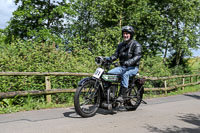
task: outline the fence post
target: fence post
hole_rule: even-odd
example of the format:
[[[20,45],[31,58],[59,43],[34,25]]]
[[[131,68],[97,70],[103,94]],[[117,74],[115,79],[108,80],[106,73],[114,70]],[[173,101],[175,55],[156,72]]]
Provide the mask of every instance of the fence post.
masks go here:
[[[192,83],[192,76],[190,76],[190,83]]]
[[[183,78],[182,82],[183,86],[185,83],[185,78]],[[184,85],[182,88],[182,90],[184,90]]]
[[[45,78],[46,90],[50,90],[51,88],[50,76],[45,76]],[[48,103],[52,102],[51,101],[51,95],[46,95],[47,104]]]
[[[165,93],[167,96],[167,81],[165,79],[164,83],[165,89]]]

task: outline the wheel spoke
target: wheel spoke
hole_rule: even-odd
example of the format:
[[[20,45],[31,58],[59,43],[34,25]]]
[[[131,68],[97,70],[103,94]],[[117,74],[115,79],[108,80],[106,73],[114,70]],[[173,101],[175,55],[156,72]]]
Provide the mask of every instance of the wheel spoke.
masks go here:
[[[140,89],[136,86],[135,85],[134,88],[133,87],[130,93],[128,94],[130,94],[129,97],[130,99],[126,101],[125,105],[126,103],[126,109],[131,111],[132,110],[136,110],[139,105],[140,105],[142,98],[143,93],[141,91],[137,91]]]
[[[90,102],[89,101],[88,99],[87,101],[81,104],[79,105],[81,106],[86,105]]]

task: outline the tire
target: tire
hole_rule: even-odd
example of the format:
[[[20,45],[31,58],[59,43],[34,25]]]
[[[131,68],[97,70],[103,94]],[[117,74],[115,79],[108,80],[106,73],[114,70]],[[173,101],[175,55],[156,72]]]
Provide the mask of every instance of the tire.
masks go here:
[[[88,80],[80,86],[78,87],[75,93],[74,100],[75,111],[81,116],[85,118],[94,116],[96,113],[99,107],[100,103],[100,90],[95,88],[95,81],[93,80]]]
[[[131,97],[126,101],[125,102],[125,106],[126,110],[131,111],[135,111],[141,103],[143,96],[144,90],[143,86],[141,86],[135,85],[134,88],[132,88],[128,94],[128,97]]]

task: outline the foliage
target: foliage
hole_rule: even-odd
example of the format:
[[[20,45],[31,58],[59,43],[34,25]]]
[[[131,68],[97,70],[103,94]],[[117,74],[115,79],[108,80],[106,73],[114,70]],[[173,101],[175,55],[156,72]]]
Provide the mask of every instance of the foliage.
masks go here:
[[[66,14],[73,14],[73,11],[69,9],[69,4],[66,3],[66,0],[62,0],[61,2],[57,1],[43,0],[44,1],[38,0],[15,0],[15,3],[19,5],[18,6],[17,10],[13,12],[13,16],[10,21],[8,26],[6,29],[7,37],[7,41],[10,42],[15,41],[15,39],[20,38],[25,40],[29,39],[33,39],[37,41],[44,42],[44,41],[59,42],[62,40],[62,34],[64,33],[66,26],[66,24],[64,24],[64,19],[68,19],[67,18]]]
[[[114,53],[118,44],[117,40],[120,38],[120,34],[118,29],[117,27],[115,28],[110,28],[102,29],[98,28],[94,30],[89,33],[88,34],[88,41],[86,42],[83,41],[80,37],[72,38],[70,43],[66,46],[68,46],[68,50],[72,52],[74,56],[75,55],[79,54],[78,55],[83,52],[84,53],[86,52],[91,55],[90,56],[96,55],[101,56],[112,56],[110,55]],[[88,52],[89,50],[89,53]]]
[[[0,49],[7,44],[5,44],[6,37],[4,33],[4,30],[0,29],[0,42],[1,46],[0,44]]]
[[[139,73],[143,76],[156,77],[163,77],[170,76],[171,74],[171,70],[166,66],[167,65],[162,62],[163,58],[159,56],[155,56],[151,57],[152,56],[147,56],[146,58],[142,58],[141,62],[140,67]],[[164,86],[163,81],[153,81],[151,82],[146,82],[145,85],[146,88],[160,87]]]
[[[162,60],[163,58],[159,56],[156,56],[152,57],[148,56],[148,57],[144,59],[144,57],[142,60],[140,66],[140,71],[142,72],[139,72],[143,75],[153,77],[161,77],[170,76],[171,74],[171,70],[164,64]]]
[[[200,90],[200,85],[197,85],[193,86],[184,87],[186,88],[183,90],[180,88],[176,90],[172,90],[167,93],[168,94],[165,93],[157,94],[153,92],[149,93],[146,93],[142,96],[144,96],[144,99],[148,98],[163,97],[177,95],[178,95],[194,92],[199,92]]]
[[[58,49],[55,48],[55,45],[49,45],[51,46],[46,45],[43,43],[36,43],[29,41],[24,42],[22,41],[18,41],[14,43],[13,43],[7,47],[4,47],[4,49],[1,49],[0,57],[0,71],[4,71],[6,72],[10,71],[15,72],[91,72],[94,68],[95,64],[93,62],[94,58],[89,56],[88,56],[90,52],[83,50],[83,52],[79,52],[79,55],[73,56],[72,53],[66,52],[62,50]],[[5,88],[5,86],[11,90],[15,90],[14,88],[21,90],[22,89],[20,86],[24,85],[28,86],[24,88],[32,88],[32,86],[38,86],[39,89],[44,88],[44,79],[43,77],[39,77],[35,76],[37,77],[27,77],[24,79],[20,77],[12,78],[4,77],[0,77],[1,78],[6,78],[9,82],[9,84],[5,84],[4,79],[0,84],[1,88]],[[86,63],[84,59],[87,57],[87,61]],[[91,69],[87,69],[89,65]],[[35,81],[36,83],[32,82]],[[5,90],[0,90],[3,91]]]
[[[55,103],[46,103],[44,99],[45,98],[38,97],[34,96],[36,97],[31,96],[33,97],[28,96],[27,98],[16,98],[4,99],[0,101],[0,114],[7,113],[11,113],[20,111],[24,111],[35,110],[48,108],[65,107],[72,105],[72,103],[68,101],[65,101],[69,103],[61,103],[63,104]],[[12,103],[12,104],[10,103],[11,101],[17,101]]]
[[[173,74],[175,75],[179,75],[190,74],[192,73],[192,69],[189,64],[188,62],[189,58],[185,58],[184,59],[183,54],[181,54],[179,62],[181,64],[177,65],[176,62],[176,57],[174,53],[168,60],[169,64],[169,68],[171,68]]]
[[[191,68],[193,73],[195,73],[200,72],[200,57],[195,57],[197,58],[190,58],[187,63],[188,63],[188,64]]]
[[[71,0],[72,6],[76,13],[76,19],[74,19],[72,24],[74,37],[80,36],[80,39],[84,42],[88,42],[90,36],[91,35],[87,33],[92,33],[92,30],[100,28],[105,29],[109,27],[117,27],[119,28],[124,25],[130,25],[134,26],[136,33],[136,38],[143,46],[143,53],[145,56],[150,55],[154,56],[161,52],[164,54],[164,59],[168,55],[173,55],[175,60],[175,65],[179,65],[181,59],[185,56],[191,55],[190,48],[195,48],[199,45],[199,41],[198,34],[199,36],[200,9],[199,11],[200,3],[198,0],[186,1],[188,0],[167,0],[163,1],[155,0],[142,0],[138,1],[134,0],[128,0],[124,1],[114,0],[109,1],[103,0],[98,1],[98,2],[90,0]],[[95,32],[93,34],[95,37]]]
[[[17,72],[93,72],[96,67],[94,63],[94,58],[87,55],[91,55],[89,51],[85,50],[79,52],[79,54],[73,56],[73,54],[69,52],[65,51],[61,49],[56,49],[55,44],[47,45],[43,43],[37,43],[30,41],[24,41],[18,40],[5,47],[2,47],[0,54],[0,71],[10,72],[8,71]],[[1,80],[0,84],[1,92],[15,91],[36,90],[45,90],[45,82],[44,77],[40,76],[0,76],[0,80]],[[37,97],[19,98],[15,98],[7,99],[3,99],[1,102],[1,106],[4,111],[6,111],[6,108],[12,110],[14,109],[25,108],[37,109],[38,107],[37,103],[44,101],[44,97]],[[68,77],[64,76],[62,77],[51,77],[52,88],[76,88],[78,82],[82,77]],[[65,95],[59,95],[52,100],[55,103],[63,103],[67,102],[72,103],[71,95],[63,94]],[[87,68],[90,67],[90,69]]]
[[[100,45],[93,45],[95,42],[100,43],[105,39],[105,35],[100,35],[104,32],[113,34],[106,36],[106,40],[108,44],[114,46],[120,42],[120,28],[124,25],[132,25],[135,29],[135,37],[143,46],[143,55],[146,56],[150,55],[155,56],[159,53],[164,54],[164,62],[168,54],[174,59],[175,66],[181,64],[180,61],[186,56],[191,55],[190,48],[198,48],[199,40],[200,4],[199,0],[193,0],[189,1],[185,0],[167,0],[163,1],[155,0],[125,0],[127,1],[113,0],[110,1],[104,0],[95,1],[91,0],[72,0],[68,1],[64,0],[60,1],[52,1],[46,0],[42,1],[36,0],[37,1],[25,0],[15,0],[15,3],[18,4],[18,9],[14,12],[9,25],[6,29],[7,39],[9,42],[13,41],[17,38],[26,39],[33,39],[39,42],[49,41],[57,43],[64,42],[67,48],[71,48],[71,42],[78,38],[79,43],[82,47],[90,49],[91,52],[94,53],[99,50],[95,50]],[[112,39],[107,39],[108,37],[112,37]]]

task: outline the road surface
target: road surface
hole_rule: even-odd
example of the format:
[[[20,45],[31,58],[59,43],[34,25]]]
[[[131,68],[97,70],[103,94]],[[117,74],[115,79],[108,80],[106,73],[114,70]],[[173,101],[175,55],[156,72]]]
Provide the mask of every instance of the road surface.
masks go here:
[[[115,113],[100,109],[97,114],[93,117],[89,118],[82,118],[75,113],[74,108],[69,108],[49,109],[33,111],[22,112],[7,114],[0,115],[0,133],[150,133],[148,132],[157,133],[200,133],[200,92],[199,92],[161,98],[146,99],[147,105],[142,105],[135,111],[127,112],[129,111],[122,111]]]

